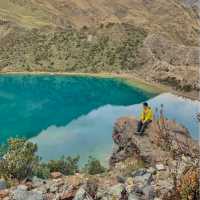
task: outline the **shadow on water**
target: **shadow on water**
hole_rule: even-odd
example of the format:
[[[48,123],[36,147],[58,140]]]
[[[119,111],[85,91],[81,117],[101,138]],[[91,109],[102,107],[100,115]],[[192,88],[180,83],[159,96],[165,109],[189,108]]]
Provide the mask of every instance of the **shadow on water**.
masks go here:
[[[91,111],[108,104],[113,105],[121,105],[126,106],[140,103],[154,96],[152,94],[137,88],[131,87],[118,80],[109,78],[82,77],[72,76],[68,77],[64,76],[58,76],[42,75],[38,76],[22,75],[1,75],[0,80],[0,143],[5,142],[10,137],[20,136],[28,138],[32,138],[52,125],[57,126],[64,126],[67,124],[83,115],[87,115]]]

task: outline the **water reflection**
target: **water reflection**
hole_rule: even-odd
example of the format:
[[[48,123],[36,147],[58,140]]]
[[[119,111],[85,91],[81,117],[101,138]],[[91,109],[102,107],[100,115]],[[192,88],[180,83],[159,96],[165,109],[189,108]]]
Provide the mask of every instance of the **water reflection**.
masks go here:
[[[46,160],[55,159],[63,155],[81,155],[81,164],[83,164],[87,159],[90,154],[96,157],[106,163],[111,152],[112,148],[112,137],[111,139],[113,124],[119,117],[133,115],[138,116],[141,108],[141,104],[136,104],[131,106],[120,106],[106,105],[94,110],[88,114],[84,115],[64,126],[51,126],[45,130],[44,130],[37,136],[31,139],[32,141],[37,143],[39,147],[39,155],[43,157]],[[200,102],[182,98],[168,93],[166,93],[158,96],[149,100],[149,102],[154,109],[164,103],[164,111],[166,116],[170,119],[176,120],[178,122],[185,125],[191,133],[194,138],[198,138],[198,123],[196,117],[200,104]]]
[[[60,127],[70,123],[73,120],[78,118],[82,115],[86,115],[95,109],[108,104],[117,105],[130,105],[141,102],[148,99],[154,95],[135,87],[131,87],[118,80],[110,78],[81,77],[75,76],[52,76],[44,75],[38,76],[16,75],[0,75],[0,82],[0,143],[6,142],[9,137],[15,137],[17,136],[29,138],[33,137],[42,131],[52,125],[55,125]]]

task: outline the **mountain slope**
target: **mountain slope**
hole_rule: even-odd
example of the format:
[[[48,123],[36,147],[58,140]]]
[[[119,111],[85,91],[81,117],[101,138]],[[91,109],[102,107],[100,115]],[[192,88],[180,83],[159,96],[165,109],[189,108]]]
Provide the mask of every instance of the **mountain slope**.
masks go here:
[[[97,26],[103,23],[107,23],[111,22],[116,23],[129,23],[144,27],[146,29],[151,32],[163,32],[172,38],[177,40],[180,42],[192,45],[197,44],[197,39],[199,28],[197,20],[194,18],[194,14],[192,10],[181,5],[179,1],[173,0],[166,1],[164,0],[118,0],[113,1],[111,0],[84,0],[86,1],[78,0],[30,0],[32,1],[24,0],[1,0],[0,5],[0,16],[3,18],[26,27],[56,27],[65,28],[66,25],[70,24],[76,27],[91,26]]]
[[[40,70],[43,71],[85,71],[89,72],[110,71],[134,71],[144,78],[147,78],[146,73],[151,72],[147,79],[161,82],[182,90],[191,91],[199,91],[198,79],[199,49],[198,37],[200,32],[199,21],[199,17],[197,13],[198,2],[185,0],[88,0],[0,0],[0,68],[4,71]]]

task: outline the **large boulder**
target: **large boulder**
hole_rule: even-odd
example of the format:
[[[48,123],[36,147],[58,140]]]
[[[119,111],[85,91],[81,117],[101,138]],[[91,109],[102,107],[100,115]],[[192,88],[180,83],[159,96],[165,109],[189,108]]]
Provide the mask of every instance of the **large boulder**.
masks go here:
[[[44,200],[43,195],[41,192],[35,191],[27,191],[25,187],[23,187],[19,186],[18,188],[11,192],[10,197],[11,200]]]
[[[107,188],[100,188],[97,194],[97,199],[108,200],[118,199],[121,200],[128,200],[129,198],[129,193],[128,193],[124,184],[118,183],[120,184],[117,184]]]
[[[113,132],[113,139],[115,146],[112,155],[110,159],[111,168],[117,163],[131,157],[135,159],[141,159],[146,162],[150,164],[167,163],[175,159],[174,157],[185,155],[194,158],[199,156],[199,149],[198,143],[193,140],[190,135],[187,129],[173,121],[162,118],[153,121],[149,126],[146,131],[144,136],[139,136],[135,134],[138,121],[133,117],[123,117],[118,120],[115,124]]]
[[[3,190],[7,188],[7,184],[5,180],[4,179],[0,179],[0,190]]]
[[[133,134],[134,135],[136,124],[136,120],[133,118],[120,118],[122,119],[118,120],[114,127],[113,136],[113,140],[115,144],[115,148],[113,149],[113,153],[110,159],[110,165],[113,166],[114,164],[119,162],[125,160],[130,157],[134,157],[136,159],[140,159],[140,150],[137,145],[132,139]]]
[[[88,194],[87,193],[85,189],[83,188],[85,187],[81,187],[77,192],[74,198],[72,199],[75,200],[92,200],[92,197]]]

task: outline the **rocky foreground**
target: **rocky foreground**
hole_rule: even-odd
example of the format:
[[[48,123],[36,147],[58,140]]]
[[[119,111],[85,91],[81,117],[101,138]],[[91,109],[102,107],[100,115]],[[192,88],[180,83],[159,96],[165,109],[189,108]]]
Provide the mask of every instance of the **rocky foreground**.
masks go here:
[[[52,178],[47,180],[43,180],[36,177],[28,179],[8,189],[7,188],[4,180],[0,180],[0,199],[7,200],[72,200],[90,200],[94,199],[103,200],[164,200],[171,199],[175,200],[182,199],[195,200],[199,199],[199,184],[198,180],[199,174],[198,166],[199,148],[198,143],[193,140],[185,128],[173,121],[167,120],[162,117],[158,120],[155,120],[147,130],[144,136],[138,136],[134,134],[136,128],[137,120],[132,117],[126,117],[118,120],[114,126],[113,137],[115,145],[110,160],[110,169],[105,174],[91,176],[86,174],[77,174],[73,176],[65,176],[58,172],[51,173]]]

